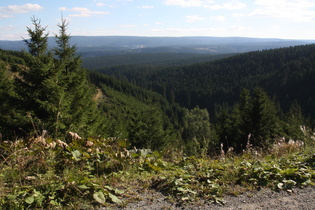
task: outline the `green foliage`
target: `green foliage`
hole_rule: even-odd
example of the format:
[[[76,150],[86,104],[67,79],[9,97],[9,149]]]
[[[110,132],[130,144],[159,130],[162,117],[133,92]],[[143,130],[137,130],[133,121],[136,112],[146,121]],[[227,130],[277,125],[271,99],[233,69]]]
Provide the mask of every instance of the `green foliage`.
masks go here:
[[[27,31],[30,37],[30,40],[24,39],[24,41],[28,47],[29,49],[29,53],[33,56],[39,56],[39,57],[46,54],[47,53],[48,43],[48,33],[45,34],[45,31],[47,27],[42,27],[41,22],[41,21],[33,16],[31,19],[31,21],[34,27],[34,29],[27,27]]]
[[[83,52],[83,65],[87,68],[92,70],[96,70],[100,72],[107,71],[111,68],[116,70],[126,68],[139,68],[142,66],[149,68],[153,66],[164,66],[185,65],[195,63],[207,62],[213,60],[231,56],[230,54],[214,55],[210,55],[195,53],[169,53],[165,52],[161,53],[160,52],[142,53],[137,53],[118,55],[112,55],[100,56],[100,52],[98,52],[94,55],[90,55]]]
[[[239,170],[240,175],[237,182],[248,182],[257,187],[269,186],[277,190],[291,190],[295,187],[300,186],[305,186],[311,184],[314,180],[314,171],[312,168],[312,162],[311,165],[309,161],[313,157],[309,155],[300,155],[296,156],[292,155],[289,157],[284,157],[276,161],[272,160],[266,161],[256,161],[252,162],[244,161],[243,162]]]
[[[144,189],[154,189],[166,195],[171,199],[181,203],[194,202],[199,199],[203,199],[222,204],[222,196],[231,193],[237,194],[249,189],[267,187],[277,190],[294,190],[294,187],[302,187],[315,184],[315,175],[314,168],[315,164],[314,147],[309,150],[290,150],[280,155],[272,152],[264,157],[248,153],[241,156],[230,156],[230,158],[216,159],[199,159],[192,157],[187,158],[173,154],[171,158],[167,159],[157,152],[153,152],[148,149],[128,149],[128,143],[125,139],[117,138],[100,138],[74,139],[68,144],[62,140],[55,140],[46,136],[44,131],[41,136],[24,140],[20,139],[16,141],[3,141],[0,145],[2,157],[0,161],[0,205],[5,209],[26,208],[94,208],[114,206],[123,206],[128,199]]]
[[[260,88],[256,88],[253,93],[251,112],[250,114],[252,127],[251,134],[250,142],[255,146],[264,148],[268,148],[274,139],[278,135],[277,132],[278,127],[277,111],[275,106],[273,102],[269,98],[267,94]]]
[[[301,131],[301,126],[306,124],[305,119],[302,113],[301,107],[297,101],[294,101],[287,113],[285,114],[284,119],[284,123],[283,128],[285,135],[286,138],[290,138],[296,140],[300,140],[304,138],[304,135],[302,129]]]
[[[240,102],[234,106],[232,111],[230,112],[226,109],[220,110],[219,116],[219,122],[217,126],[217,131],[226,149],[229,147],[233,147],[239,152],[245,149],[250,145],[261,148],[269,148],[275,139],[277,137],[281,134],[280,129],[279,117],[274,103],[261,88],[256,88],[251,97],[250,91],[246,89],[243,90],[240,96]]]
[[[207,109],[201,109],[197,107],[191,110],[186,110],[183,118],[184,124],[183,136],[183,140],[186,144],[184,149],[187,155],[190,156],[194,155],[199,156],[199,155],[205,157],[210,150],[214,151],[217,144],[217,140],[215,137],[214,132],[211,128],[209,116]]]
[[[128,138],[132,145],[138,148],[147,148],[155,150],[160,150],[165,147],[167,135],[163,128],[162,115],[156,108],[151,108],[135,114],[131,121],[129,134]]]
[[[78,140],[68,145],[64,142],[60,140],[54,140],[41,136],[26,140],[19,140],[15,142],[4,142],[1,146],[2,152],[7,158],[2,160],[1,171],[2,176],[1,184],[7,183],[6,186],[2,185],[2,187],[7,188],[6,194],[1,196],[0,202],[2,207],[9,208],[50,208],[66,206],[71,207],[71,205],[75,206],[77,203],[81,205],[85,202],[91,203],[88,205],[98,205],[97,203],[104,205],[111,203],[122,204],[122,202],[117,196],[123,195],[123,191],[109,185],[109,181],[102,176],[107,173],[105,169],[100,167],[103,162],[112,164],[112,161],[119,160],[119,155],[122,155],[124,151],[122,146],[111,144],[110,149],[108,146],[111,140],[98,139]],[[122,161],[116,164],[127,164]]]
[[[106,134],[109,136],[118,136],[129,139],[131,147],[135,146],[138,148],[148,148],[156,150],[162,150],[166,148],[166,145],[172,145],[179,134],[176,130],[179,126],[180,116],[176,115],[181,112],[183,108],[171,106],[162,96],[155,93],[140,88],[129,83],[123,82],[108,76],[96,74],[92,72],[90,75],[93,82],[99,87],[102,94],[102,98],[99,103],[99,107],[103,110],[106,120]]]
[[[234,56],[209,62],[183,66],[176,66],[159,68],[150,66],[122,66],[99,69],[99,72],[114,76],[120,79],[124,79],[147,89],[154,90],[167,98],[170,103],[173,99],[182,106],[190,109],[198,106],[207,109],[211,116],[214,114],[214,110],[215,104],[221,104],[226,103],[232,106],[238,99],[240,93],[243,88],[251,90],[258,86],[264,89],[272,98],[276,98],[279,102],[284,112],[288,110],[293,101],[297,99],[301,105],[303,111],[306,116],[309,114],[314,118],[314,97],[313,92],[315,75],[312,66],[314,66],[314,51],[315,45],[304,45],[299,46],[270,50],[266,50],[239,54]]]
[[[75,55],[76,51],[76,47],[69,44],[70,36],[66,33],[67,27],[67,23],[63,20],[59,27],[61,33],[55,36],[57,45],[52,51],[48,51],[48,34],[45,34],[46,27],[42,27],[40,21],[33,16],[32,21],[34,28],[26,28],[31,39],[25,41],[29,52],[23,52],[21,55],[24,61],[23,65],[12,64],[8,67],[14,77],[14,83],[12,86],[12,92],[7,99],[10,109],[9,114],[5,117],[8,119],[3,127],[5,127],[7,133],[14,133],[20,135],[25,135],[33,131],[45,129],[56,137],[63,135],[69,131],[80,131],[81,135],[94,134],[101,134],[103,129],[101,114],[92,98],[93,94],[87,79],[86,70],[81,67],[80,58]],[[7,94],[9,94],[9,90],[6,90]]]

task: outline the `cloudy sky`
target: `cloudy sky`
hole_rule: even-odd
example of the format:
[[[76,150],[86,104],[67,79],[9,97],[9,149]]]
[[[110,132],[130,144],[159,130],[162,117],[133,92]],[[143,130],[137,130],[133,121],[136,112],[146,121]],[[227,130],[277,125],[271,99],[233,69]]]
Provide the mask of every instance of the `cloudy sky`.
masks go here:
[[[47,31],[52,35],[58,31],[57,25],[62,16],[70,23],[68,32],[72,35],[84,35],[88,36],[111,35],[154,36],[216,36],[225,37],[232,36],[298,39],[315,39],[315,0],[0,0],[0,40],[18,40],[22,38],[28,38],[26,27],[31,25],[31,17],[34,16],[40,19],[43,26],[47,26]]]

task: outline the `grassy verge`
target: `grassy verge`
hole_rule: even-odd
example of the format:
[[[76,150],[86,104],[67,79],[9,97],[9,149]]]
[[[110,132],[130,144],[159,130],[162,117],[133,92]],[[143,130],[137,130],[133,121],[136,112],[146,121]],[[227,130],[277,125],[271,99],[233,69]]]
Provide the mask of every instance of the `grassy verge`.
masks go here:
[[[245,191],[265,187],[269,187],[275,190],[291,190],[295,187],[302,187],[315,184],[315,165],[314,144],[309,141],[308,146],[284,143],[276,145],[267,154],[260,154],[250,148],[241,155],[228,154],[217,158],[205,158],[185,157],[173,155],[172,158],[165,158],[159,153],[148,150],[126,150],[127,144],[125,140],[117,138],[104,139],[100,138],[81,139],[76,137],[69,142],[40,137],[13,141],[5,141],[1,143],[0,182],[0,206],[5,209],[44,208],[90,209],[101,206],[124,206],[128,202],[135,202],[143,190],[151,189],[161,192],[173,200],[180,202],[193,202],[199,199],[205,199],[218,203],[222,202],[222,197],[228,194],[237,195]]]

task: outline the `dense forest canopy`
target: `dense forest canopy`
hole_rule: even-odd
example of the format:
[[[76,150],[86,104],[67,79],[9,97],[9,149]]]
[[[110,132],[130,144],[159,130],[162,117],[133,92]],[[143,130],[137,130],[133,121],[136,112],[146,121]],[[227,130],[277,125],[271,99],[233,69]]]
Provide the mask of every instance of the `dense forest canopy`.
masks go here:
[[[142,64],[124,62],[101,68],[103,63],[94,63],[98,71],[89,71],[82,67],[82,59],[77,53],[77,47],[70,43],[71,38],[67,33],[68,24],[63,20],[58,26],[60,31],[55,37],[56,44],[53,49],[48,49],[48,35],[38,19],[32,18],[34,29],[26,28],[31,39],[24,40],[29,51],[0,51],[0,98],[2,102],[0,109],[0,132],[5,139],[12,139],[16,136],[29,136],[42,134],[43,130],[54,138],[60,138],[70,132],[75,132],[82,136],[96,136],[119,137],[128,141],[128,147],[147,148],[160,151],[166,151],[172,149],[180,150],[186,155],[204,156],[219,153],[221,143],[226,151],[232,146],[239,153],[249,144],[259,148],[269,148],[278,138],[293,139],[303,139],[303,131],[300,126],[312,126],[315,118],[314,84],[315,78],[315,45],[307,45],[245,53],[214,60],[187,65],[170,65],[170,61],[165,60],[168,54],[159,54],[168,65],[166,66],[157,65],[158,59],[150,55],[143,56]],[[116,61],[122,59],[129,60],[133,58],[129,55],[116,57]]]
[[[124,79],[135,84],[162,94],[171,102],[176,102],[185,107],[190,108],[197,106],[207,108],[209,112],[214,113],[216,105],[227,103],[232,106],[238,99],[243,88],[252,89],[256,87],[261,87],[275,100],[279,102],[284,111],[287,111],[292,103],[296,100],[301,104],[304,114],[310,116],[314,119],[315,115],[314,110],[314,67],[315,45],[302,45],[293,47],[252,52],[241,54],[218,60],[190,65],[171,67],[144,67],[135,65],[131,66],[126,65],[106,67],[97,71],[114,76],[120,79]]]

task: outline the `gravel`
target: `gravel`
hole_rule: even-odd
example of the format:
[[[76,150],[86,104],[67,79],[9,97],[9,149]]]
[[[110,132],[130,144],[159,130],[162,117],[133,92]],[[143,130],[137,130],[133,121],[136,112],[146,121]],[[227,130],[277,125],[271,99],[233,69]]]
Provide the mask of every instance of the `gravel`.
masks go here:
[[[194,203],[186,204],[182,204],[170,201],[162,194],[153,190],[151,191],[142,192],[138,202],[132,203],[128,203],[125,207],[121,208],[109,208],[112,209],[137,210],[159,210],[163,209],[165,210],[190,209],[194,210],[205,209],[217,209],[232,210],[236,209],[245,210],[254,210],[252,209],[261,210],[269,209],[278,210],[315,210],[315,186],[311,186],[301,189],[302,188],[297,188],[289,192],[286,191],[276,192],[269,189],[263,189],[259,191],[250,191],[238,196],[228,196],[224,197],[224,205],[213,204],[213,203],[202,200]]]

